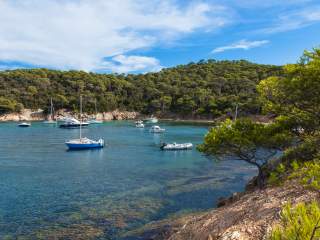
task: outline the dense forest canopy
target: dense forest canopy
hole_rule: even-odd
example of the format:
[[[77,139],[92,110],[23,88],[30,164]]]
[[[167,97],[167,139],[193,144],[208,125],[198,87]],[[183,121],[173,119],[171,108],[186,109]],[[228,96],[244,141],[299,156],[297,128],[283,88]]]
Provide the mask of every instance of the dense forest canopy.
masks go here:
[[[228,61],[202,60],[201,62],[164,69],[159,72],[134,75],[105,74],[89,73],[82,71],[62,71],[43,69],[28,69],[4,71],[0,72],[0,113],[18,111],[23,108],[40,109],[47,109],[51,96],[56,109],[64,108],[75,111],[78,107],[79,94],[83,95],[85,104],[84,111],[94,112],[94,102],[97,101],[98,111],[108,111],[116,109],[137,111],[147,114],[164,114],[171,113],[188,116],[199,116],[216,117],[234,111],[235,104],[240,104],[242,112],[251,113],[256,113],[260,111],[260,105],[258,101],[256,86],[260,81],[268,77],[282,75],[282,67],[269,65],[254,64],[244,60],[236,61]]]

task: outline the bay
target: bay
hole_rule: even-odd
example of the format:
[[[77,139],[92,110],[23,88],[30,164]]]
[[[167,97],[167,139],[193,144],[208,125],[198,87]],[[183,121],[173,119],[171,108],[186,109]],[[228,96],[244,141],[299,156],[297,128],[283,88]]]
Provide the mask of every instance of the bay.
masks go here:
[[[93,139],[103,137],[107,144],[105,148],[99,150],[77,151],[67,151],[64,141],[78,137],[78,129],[61,129],[53,125],[48,125],[35,121],[30,128],[19,128],[16,123],[0,123],[0,239],[15,239],[19,237],[27,239],[124,239],[126,232],[138,228],[151,221],[161,220],[173,216],[214,208],[219,197],[227,196],[236,191],[243,191],[246,181],[256,173],[248,164],[230,160],[217,162],[207,158],[195,149],[188,151],[163,151],[159,149],[160,142],[191,142],[195,145],[201,143],[209,127],[208,125],[174,123],[175,122],[160,122],[160,126],[166,128],[165,134],[151,134],[147,129],[136,129],[132,121],[113,121],[98,125],[92,125],[83,130],[84,135]]]

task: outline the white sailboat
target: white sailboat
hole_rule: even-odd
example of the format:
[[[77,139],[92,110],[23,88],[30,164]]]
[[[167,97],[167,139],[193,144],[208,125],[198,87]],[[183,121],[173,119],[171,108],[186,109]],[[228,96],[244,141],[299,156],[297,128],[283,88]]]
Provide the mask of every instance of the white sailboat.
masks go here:
[[[98,120],[96,119],[97,113],[97,102],[95,98],[95,117],[89,120],[88,123],[93,124],[100,124],[104,122],[102,120]]]
[[[66,142],[65,143],[71,151],[72,150],[88,149],[99,148],[103,148],[104,146],[104,141],[102,138],[97,140],[92,140],[88,138],[84,137],[82,137],[82,98],[80,95],[80,120],[79,135],[79,139],[72,139]]]
[[[50,119],[47,119],[49,120],[43,122],[43,123],[48,124],[57,124],[57,121],[54,120],[54,116],[53,103],[52,98],[50,98]]]

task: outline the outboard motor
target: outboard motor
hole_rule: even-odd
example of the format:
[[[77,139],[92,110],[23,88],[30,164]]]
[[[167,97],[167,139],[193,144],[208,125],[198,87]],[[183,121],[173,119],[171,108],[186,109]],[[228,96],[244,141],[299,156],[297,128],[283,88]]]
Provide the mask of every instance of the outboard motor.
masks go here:
[[[161,151],[162,150],[164,150],[164,147],[168,144],[164,143],[160,146]]]

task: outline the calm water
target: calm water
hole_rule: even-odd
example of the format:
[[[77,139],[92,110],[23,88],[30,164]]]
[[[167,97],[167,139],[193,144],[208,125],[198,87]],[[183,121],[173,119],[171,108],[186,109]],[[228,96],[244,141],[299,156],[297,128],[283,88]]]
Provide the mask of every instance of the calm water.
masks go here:
[[[203,156],[195,150],[178,152],[161,152],[158,146],[161,141],[191,142],[195,144],[200,143],[208,129],[207,126],[160,123],[167,131],[162,135],[152,134],[146,130],[133,128],[133,122],[115,121],[89,127],[83,131],[86,136],[94,138],[103,137],[108,145],[104,149],[87,151],[66,151],[64,140],[78,137],[78,130],[62,129],[40,123],[33,123],[31,128],[18,128],[16,123],[0,123],[0,239],[15,239],[19,236],[25,239],[88,239],[138,239],[129,236],[128,231],[138,228],[151,221],[162,219],[180,214],[213,208],[218,198],[243,189],[245,182],[256,172],[245,164],[230,161],[214,162]]]

